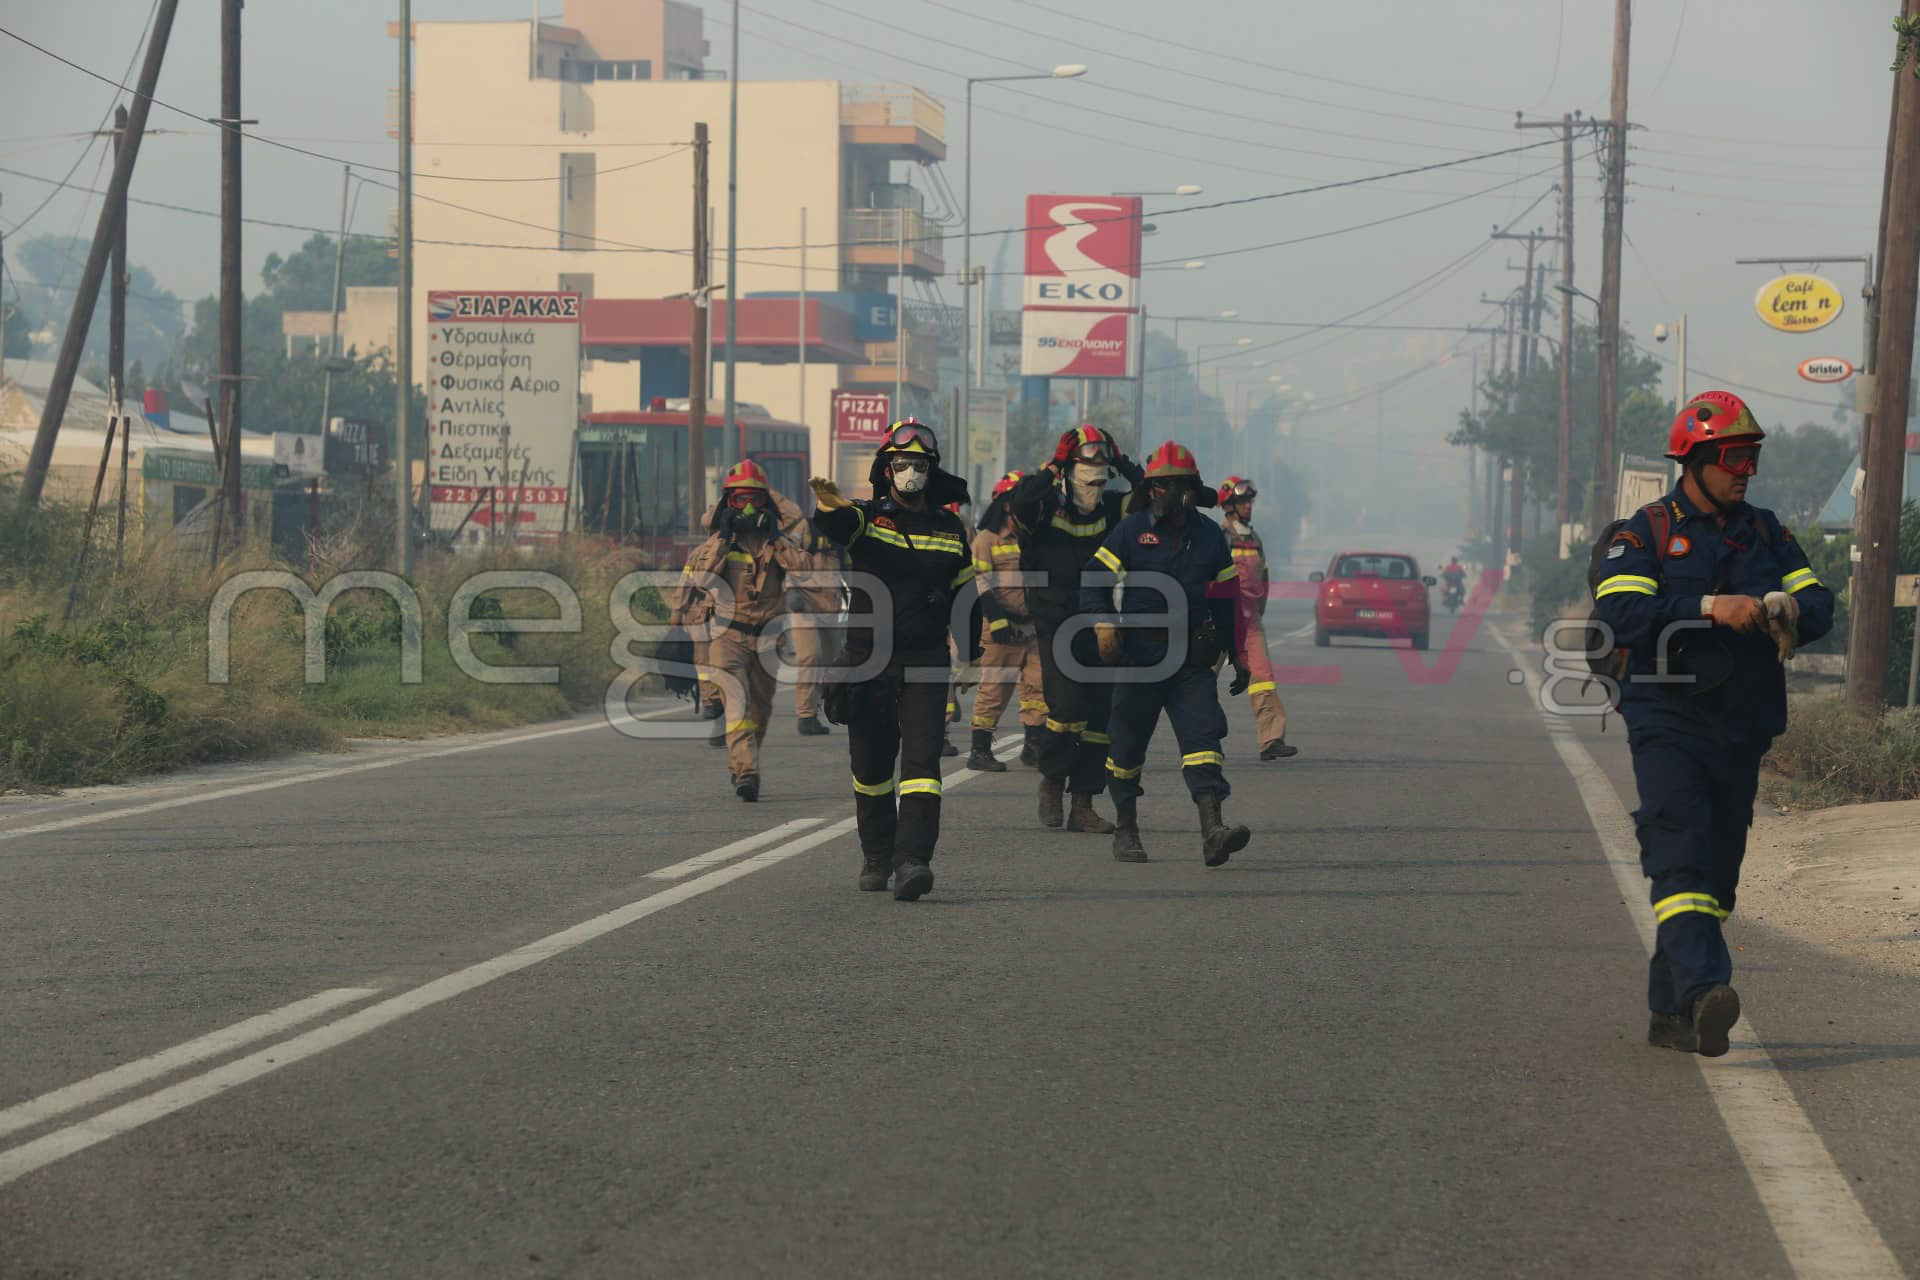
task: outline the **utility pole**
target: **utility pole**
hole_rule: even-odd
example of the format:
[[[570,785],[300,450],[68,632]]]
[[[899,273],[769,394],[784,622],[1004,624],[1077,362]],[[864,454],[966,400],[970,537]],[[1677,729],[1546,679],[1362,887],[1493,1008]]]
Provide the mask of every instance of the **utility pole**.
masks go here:
[[[41,418],[20,485],[19,502],[26,507],[37,505],[41,496],[103,278],[106,272],[117,219],[126,198],[179,0],[158,0],[152,30],[130,109],[124,145],[119,151],[76,295],[73,309],[55,364]]]
[[[696,122],[693,130],[693,209],[692,294],[688,410],[688,456],[689,532],[697,538],[703,533],[701,522],[705,501],[705,443],[711,315],[708,167],[709,144],[707,123]]]
[[[1531,373],[1534,367],[1537,353],[1537,341],[1532,335],[1538,330],[1538,282],[1535,277],[1535,258],[1539,244],[1560,238],[1536,228],[1533,232],[1521,233],[1504,232],[1496,228],[1492,234],[1492,239],[1520,241],[1526,245],[1526,263],[1522,297],[1523,338],[1521,344],[1521,357],[1520,370],[1523,375]]]
[[[1631,0],[1615,0],[1615,31],[1607,145],[1606,185],[1603,205],[1602,270],[1600,297],[1600,332],[1598,336],[1598,421],[1596,437],[1592,524],[1596,530],[1612,518],[1615,501],[1615,435],[1618,406],[1621,265],[1628,114],[1628,83],[1631,13]]]
[[[244,539],[241,475],[242,279],[242,217],[241,14],[244,0],[221,0],[221,130],[220,368],[225,456],[222,472],[223,501],[234,522],[236,542]]]
[[[1857,525],[1860,558],[1853,585],[1854,626],[1847,667],[1846,698],[1857,711],[1877,715],[1883,706],[1890,660],[1894,578],[1897,567],[1904,472],[1904,435],[1908,412],[1916,301],[1916,277],[1920,270],[1920,220],[1913,211],[1920,202],[1920,83],[1904,62],[1896,71],[1881,231],[1877,350],[1872,417],[1863,435],[1861,461],[1864,474]],[[1920,0],[1904,0],[1903,13],[1909,23],[1920,15]]]
[[[125,344],[128,279],[128,203],[123,199],[118,213],[110,263],[109,358],[109,387],[110,413],[117,421],[120,432],[121,462],[118,490],[115,569],[120,569],[123,558],[128,498],[130,434],[130,416],[126,410]],[[112,144],[116,158],[126,144],[129,114],[124,106],[116,106]],[[111,450],[113,429],[110,423],[108,445]]]
[[[730,24],[728,178],[726,282],[727,301],[725,336],[726,365],[725,380],[725,416],[726,436],[731,437],[737,432],[736,367],[737,311],[739,303],[736,274],[737,264],[737,241],[739,125],[738,113],[739,57],[739,1],[733,0]],[[743,446],[739,452],[744,459],[746,451]]]
[[[345,238],[352,173],[350,165],[343,167],[343,179],[340,218],[331,291],[329,297],[329,338],[324,360],[323,389],[320,423],[320,434],[324,437],[330,421],[331,388],[339,352],[339,320],[342,296]]]
[[[399,0],[398,107],[398,256],[395,355],[396,400],[393,447],[396,527],[395,570],[403,576],[410,572],[412,560],[412,516],[411,469],[408,455],[411,381],[413,300],[412,157],[413,109],[411,0]],[[422,500],[431,521],[431,498],[427,478],[431,467],[423,467]]]
[[[1557,466],[1557,525],[1564,526],[1570,522],[1570,478],[1573,335],[1572,301],[1574,282],[1574,158],[1573,143],[1577,126],[1583,134],[1589,127],[1580,112],[1564,113],[1559,121],[1527,121],[1517,117],[1515,127],[1519,129],[1559,128],[1562,138],[1562,164],[1560,218],[1562,303],[1560,307],[1559,390],[1559,436]]]

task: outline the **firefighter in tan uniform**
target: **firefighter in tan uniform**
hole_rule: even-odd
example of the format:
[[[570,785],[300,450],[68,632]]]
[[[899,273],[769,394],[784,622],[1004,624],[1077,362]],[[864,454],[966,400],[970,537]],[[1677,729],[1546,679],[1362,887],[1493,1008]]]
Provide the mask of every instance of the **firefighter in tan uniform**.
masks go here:
[[[708,526],[714,531],[689,557],[668,624],[685,626],[704,609],[710,614],[712,631],[707,646],[708,673],[723,699],[725,740],[735,794],[749,803],[759,798],[759,754],[774,700],[778,629],[770,626],[786,613],[786,575],[808,571],[809,555],[781,530],[801,518],[797,506],[772,492],[764,471],[750,460],[735,464],[722,481],[722,495]]]
[[[819,717],[824,686],[821,676],[836,648],[832,629],[842,606],[844,559],[838,547],[803,523],[791,535],[806,549],[810,571],[804,577],[797,575],[789,597],[796,614],[805,614],[806,620],[795,618],[791,633],[797,670],[795,686],[795,708],[800,736],[822,736],[831,732]]]
[[[992,752],[993,734],[1017,684],[1019,695],[1018,715],[1026,735],[1020,762],[1036,765],[1037,738],[1048,710],[1043,696],[1040,661],[1020,576],[1021,543],[1005,499],[1025,473],[1013,470],[994,486],[991,503],[983,513],[980,532],[972,539],[972,553],[985,615],[982,681],[973,706],[971,751],[966,767],[979,771],[1002,772],[1007,768]]]
[[[1231,475],[1218,490],[1230,549],[1240,577],[1240,623],[1245,633],[1243,652],[1253,677],[1247,691],[1253,707],[1262,760],[1283,759],[1297,754],[1298,749],[1285,742],[1287,714],[1277,692],[1263,624],[1268,598],[1269,573],[1262,540],[1250,524],[1258,490],[1250,481]]]

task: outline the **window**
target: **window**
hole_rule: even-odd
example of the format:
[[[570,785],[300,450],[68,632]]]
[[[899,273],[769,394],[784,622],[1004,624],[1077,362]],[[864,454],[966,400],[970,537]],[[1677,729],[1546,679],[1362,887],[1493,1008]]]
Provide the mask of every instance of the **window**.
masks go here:
[[[1418,576],[1413,562],[1405,557],[1386,555],[1355,555],[1342,557],[1336,566],[1334,577],[1342,579],[1352,579],[1366,577],[1376,577],[1394,580],[1411,580]]]

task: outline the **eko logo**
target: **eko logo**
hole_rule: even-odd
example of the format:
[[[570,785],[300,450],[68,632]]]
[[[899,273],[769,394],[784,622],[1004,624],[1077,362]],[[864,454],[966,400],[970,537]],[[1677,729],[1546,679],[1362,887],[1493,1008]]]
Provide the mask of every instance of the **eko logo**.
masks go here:
[[[1115,304],[1124,304],[1129,292],[1123,284],[1116,282],[1092,285],[1062,281],[1035,281],[1035,294],[1042,302],[1075,303],[1105,302]]]

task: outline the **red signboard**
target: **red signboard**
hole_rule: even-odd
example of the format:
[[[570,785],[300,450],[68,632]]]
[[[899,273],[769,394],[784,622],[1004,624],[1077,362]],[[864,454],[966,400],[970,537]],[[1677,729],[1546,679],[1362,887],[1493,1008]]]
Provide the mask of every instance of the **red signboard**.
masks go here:
[[[1129,376],[1133,362],[1131,317],[1137,310],[1141,263],[1142,203],[1138,197],[1032,195],[1027,202],[1026,262],[1021,373],[1032,377],[1121,378]]]
[[[855,393],[835,390],[832,397],[833,438],[835,442],[877,444],[885,439],[891,424],[889,395],[882,393]]]

